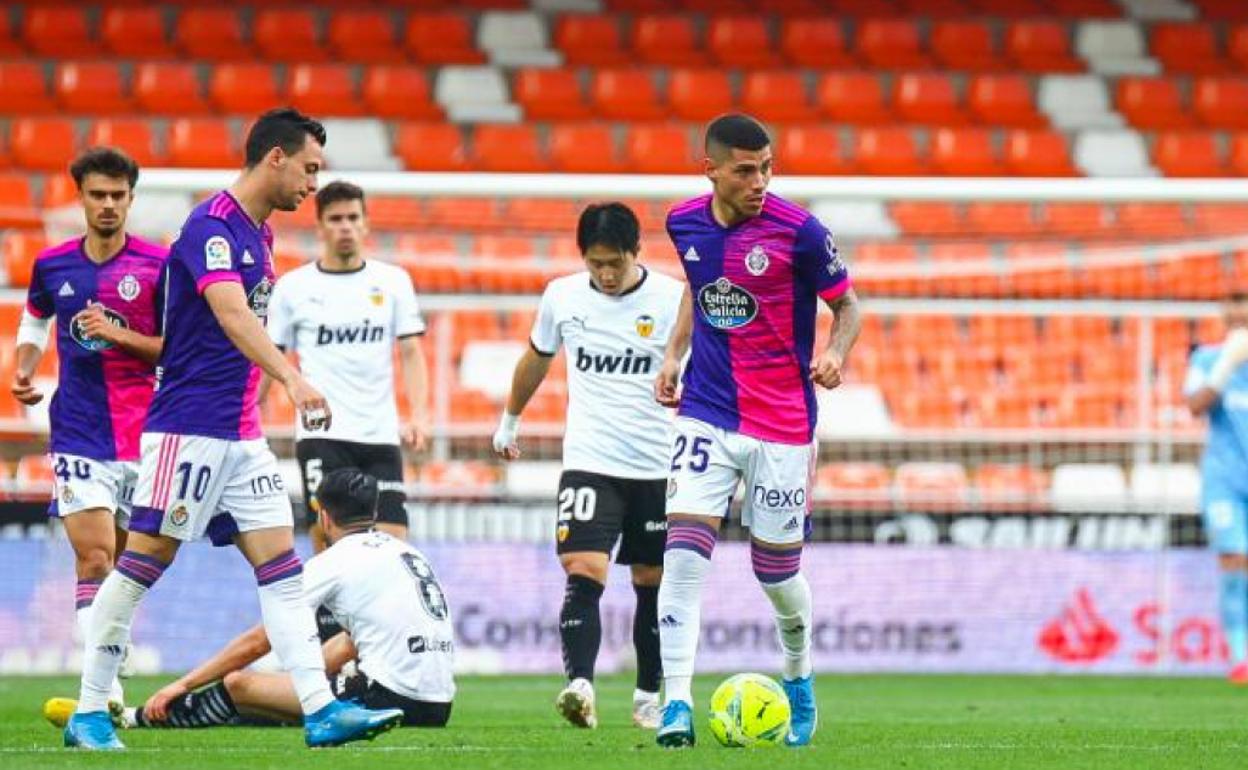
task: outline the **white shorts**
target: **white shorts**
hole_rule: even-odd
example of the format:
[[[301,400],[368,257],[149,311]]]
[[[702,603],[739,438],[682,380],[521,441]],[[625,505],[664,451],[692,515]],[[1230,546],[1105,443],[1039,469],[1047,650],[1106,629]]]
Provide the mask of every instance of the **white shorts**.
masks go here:
[[[722,429],[695,419],[682,417],[675,420],[674,440],[667,494],[666,513],[723,517],[727,515],[739,481],[745,482],[741,525],[750,528],[753,537],[766,543],[789,544],[804,540],[809,497],[810,480],[816,458],[817,447],[814,443],[798,445],[770,442]]]
[[[69,454],[53,453],[51,457],[52,463],[57,516],[64,517],[86,510],[104,508],[114,515],[118,526],[125,528],[130,518],[131,504],[138,472],[138,463],[131,461],[102,461]]]
[[[269,528],[293,526],[292,508],[275,457],[263,438],[240,441],[162,433],[144,433],[141,438],[141,459],[131,524],[132,531],[164,535],[183,541],[197,540],[207,534],[215,545],[229,545],[237,533]]]

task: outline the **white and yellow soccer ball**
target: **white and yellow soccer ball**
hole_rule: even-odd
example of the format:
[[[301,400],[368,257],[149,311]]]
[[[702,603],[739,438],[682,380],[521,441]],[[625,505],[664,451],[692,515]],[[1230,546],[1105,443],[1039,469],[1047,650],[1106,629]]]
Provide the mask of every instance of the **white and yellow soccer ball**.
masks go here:
[[[771,678],[757,673],[735,674],[720,684],[710,699],[709,729],[721,745],[728,747],[763,747],[781,745],[790,727],[790,704],[781,686]]]

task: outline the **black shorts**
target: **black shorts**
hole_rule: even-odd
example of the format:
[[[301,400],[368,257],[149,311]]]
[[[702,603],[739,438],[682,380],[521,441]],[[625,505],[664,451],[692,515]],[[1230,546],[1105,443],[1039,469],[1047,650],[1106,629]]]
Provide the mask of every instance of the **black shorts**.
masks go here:
[[[382,709],[397,708],[404,711],[403,725],[417,727],[444,727],[449,721],[453,704],[449,702],[436,702],[415,700],[395,693],[361,672],[358,672],[350,677],[336,678],[331,683],[335,696],[342,700],[355,699],[365,707],[371,709]]]
[[[559,554],[584,551],[611,552],[618,539],[621,543],[615,561],[620,564],[662,565],[666,534],[666,480],[628,479],[568,469],[561,474],[557,506],[556,550]]]
[[[368,444],[327,439],[304,439],[296,443],[296,456],[302,478],[304,499],[306,505],[309,525],[318,520],[314,501],[316,488],[325,474],[337,469],[354,467],[377,478],[379,482],[378,521],[408,526],[408,519],[405,507],[406,497],[403,487],[403,465],[401,449],[396,445]]]

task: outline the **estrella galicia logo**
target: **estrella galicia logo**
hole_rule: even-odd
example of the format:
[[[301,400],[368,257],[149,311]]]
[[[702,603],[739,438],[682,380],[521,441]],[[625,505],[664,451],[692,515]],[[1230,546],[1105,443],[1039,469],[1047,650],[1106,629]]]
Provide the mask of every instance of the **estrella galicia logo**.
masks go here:
[[[266,276],[253,287],[248,299],[249,305],[255,315],[259,318],[263,319],[267,318],[269,304],[273,289],[273,284]]]
[[[725,277],[721,277],[714,282],[704,285],[698,295],[698,303],[705,319],[713,328],[726,330],[741,328],[753,321],[758,312],[759,306],[754,296]]]
[[[112,343],[102,339],[87,337],[79,316],[75,316],[70,325],[70,335],[82,347],[93,352],[98,352],[112,347]],[[128,323],[122,315],[104,305],[99,305],[110,323],[121,328],[128,328]]]

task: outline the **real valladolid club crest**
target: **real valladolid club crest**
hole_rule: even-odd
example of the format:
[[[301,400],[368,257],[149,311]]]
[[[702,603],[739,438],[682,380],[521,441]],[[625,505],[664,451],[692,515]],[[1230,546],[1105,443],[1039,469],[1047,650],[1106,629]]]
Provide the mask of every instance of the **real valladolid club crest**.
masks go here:
[[[765,272],[769,264],[769,257],[761,246],[755,245],[746,256],[745,261],[746,268],[753,276],[758,276]]]
[[[638,334],[643,338],[649,338],[654,331],[655,321],[653,317],[649,315],[640,315],[635,322],[635,328]]]
[[[131,274],[127,274],[121,279],[117,285],[117,290],[120,297],[127,302],[132,302],[140,295],[141,287],[136,277]]]

